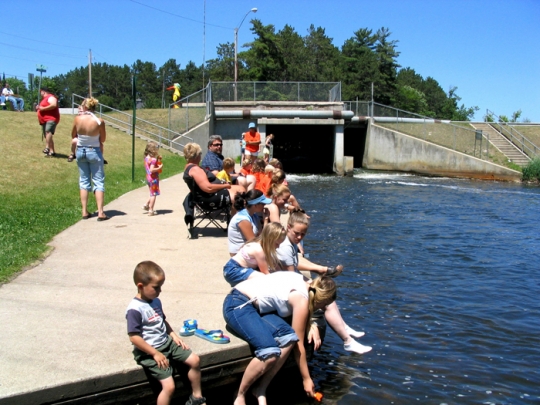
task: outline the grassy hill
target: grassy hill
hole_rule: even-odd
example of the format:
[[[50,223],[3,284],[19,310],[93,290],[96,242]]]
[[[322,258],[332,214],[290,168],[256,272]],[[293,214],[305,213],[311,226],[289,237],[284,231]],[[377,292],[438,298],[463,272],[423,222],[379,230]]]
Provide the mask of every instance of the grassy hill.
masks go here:
[[[71,129],[73,121],[73,116],[62,115],[54,137],[57,156],[52,158],[44,157],[42,151],[44,147],[41,137],[41,130],[35,114],[30,112],[20,113],[0,110],[0,137],[2,141],[3,163],[0,167],[0,253],[0,283],[9,280],[12,276],[43,257],[50,248],[46,245],[55,235],[80,220],[81,216],[78,181],[78,170],[76,162],[68,163],[67,158],[70,152]],[[146,143],[138,138],[135,142],[135,181],[132,183],[132,138],[124,133],[108,128],[105,146],[105,157],[109,163],[105,166],[106,178],[105,204],[127,192],[145,185],[145,172],[143,164],[143,154]],[[165,170],[160,177],[165,178],[182,171],[185,164],[184,158],[162,150]],[[92,195],[89,200],[89,209],[92,213],[96,208]]]

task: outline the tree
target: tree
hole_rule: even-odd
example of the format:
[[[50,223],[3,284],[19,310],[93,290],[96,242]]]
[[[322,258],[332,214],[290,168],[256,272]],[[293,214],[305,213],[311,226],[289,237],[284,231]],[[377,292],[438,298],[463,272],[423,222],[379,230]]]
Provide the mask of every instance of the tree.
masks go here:
[[[382,104],[390,105],[391,104],[396,93],[397,69],[400,67],[396,61],[400,53],[396,51],[397,41],[396,40],[388,41],[391,34],[387,28],[383,27],[377,31],[376,35],[377,41],[375,47],[375,51],[378,63],[378,73],[376,86],[375,99]]]
[[[319,27],[315,29],[312,24],[308,30],[308,34],[304,39],[306,57],[308,62],[305,67],[306,74],[304,80],[321,82],[328,81],[339,81],[341,76],[340,71],[340,50],[332,44],[332,39],[326,36],[324,28]]]
[[[239,78],[255,81],[280,81],[283,75],[283,71],[287,69],[284,58],[278,43],[278,39],[275,33],[275,29],[273,25],[263,25],[260,20],[253,19],[251,31],[257,36],[251,45],[251,49],[241,54],[246,63],[246,72],[239,71]]]
[[[345,41],[341,51],[342,55],[343,89],[342,91],[344,100],[353,100],[358,97],[361,100],[371,100],[371,84],[378,81],[378,77],[379,73],[377,56],[374,51],[377,39],[371,30],[364,28],[355,32],[353,37]]]
[[[207,61],[206,70],[211,80],[216,81],[234,81],[234,44],[228,42],[224,44],[220,44],[217,48],[217,58]]]

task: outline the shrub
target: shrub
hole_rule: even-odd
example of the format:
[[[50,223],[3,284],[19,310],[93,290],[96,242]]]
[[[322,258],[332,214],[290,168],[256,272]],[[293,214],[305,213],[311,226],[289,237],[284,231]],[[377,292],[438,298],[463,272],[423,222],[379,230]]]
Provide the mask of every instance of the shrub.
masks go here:
[[[525,181],[540,181],[540,157],[537,157],[531,161],[528,165],[523,168],[523,173],[522,180]]]

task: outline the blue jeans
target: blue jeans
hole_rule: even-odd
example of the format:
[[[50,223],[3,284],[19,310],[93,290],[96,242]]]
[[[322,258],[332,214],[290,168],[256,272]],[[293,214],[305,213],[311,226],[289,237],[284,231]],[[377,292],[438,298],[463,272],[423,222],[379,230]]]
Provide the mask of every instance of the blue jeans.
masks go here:
[[[15,110],[23,111],[24,109],[24,100],[21,98],[17,98],[12,96],[8,96],[7,99],[7,100],[11,101],[13,105]],[[18,106],[19,104],[19,108]]]
[[[104,184],[105,177],[104,170],[103,157],[99,147],[77,147],[76,156],[78,166],[80,175],[79,182],[80,189],[83,189],[89,191],[105,191]],[[91,182],[94,184],[93,189]]]
[[[274,356],[280,357],[281,352],[281,348],[299,340],[296,334],[290,325],[282,318],[275,313],[260,314],[255,306],[251,303],[249,298],[235,289],[225,298],[223,306],[223,315],[229,327],[238,335],[247,342],[248,342],[254,351],[256,357],[262,360]]]
[[[231,258],[224,267],[223,272],[224,277],[227,282],[233,287],[239,283],[243,281],[248,279],[248,278],[255,270],[251,268],[245,268],[241,266],[238,262]]]

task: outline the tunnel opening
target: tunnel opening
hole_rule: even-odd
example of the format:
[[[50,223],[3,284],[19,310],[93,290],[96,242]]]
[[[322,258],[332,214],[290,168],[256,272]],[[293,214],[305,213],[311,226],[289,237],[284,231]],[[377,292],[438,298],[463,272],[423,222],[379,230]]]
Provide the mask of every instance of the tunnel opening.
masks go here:
[[[354,159],[354,168],[361,168],[364,154],[367,134],[367,124],[350,126],[344,129],[344,156],[352,156]]]
[[[333,125],[274,125],[266,125],[266,135],[274,134],[273,147],[273,156],[282,162],[284,169],[287,173],[307,173],[320,174],[333,173],[335,130]]]

